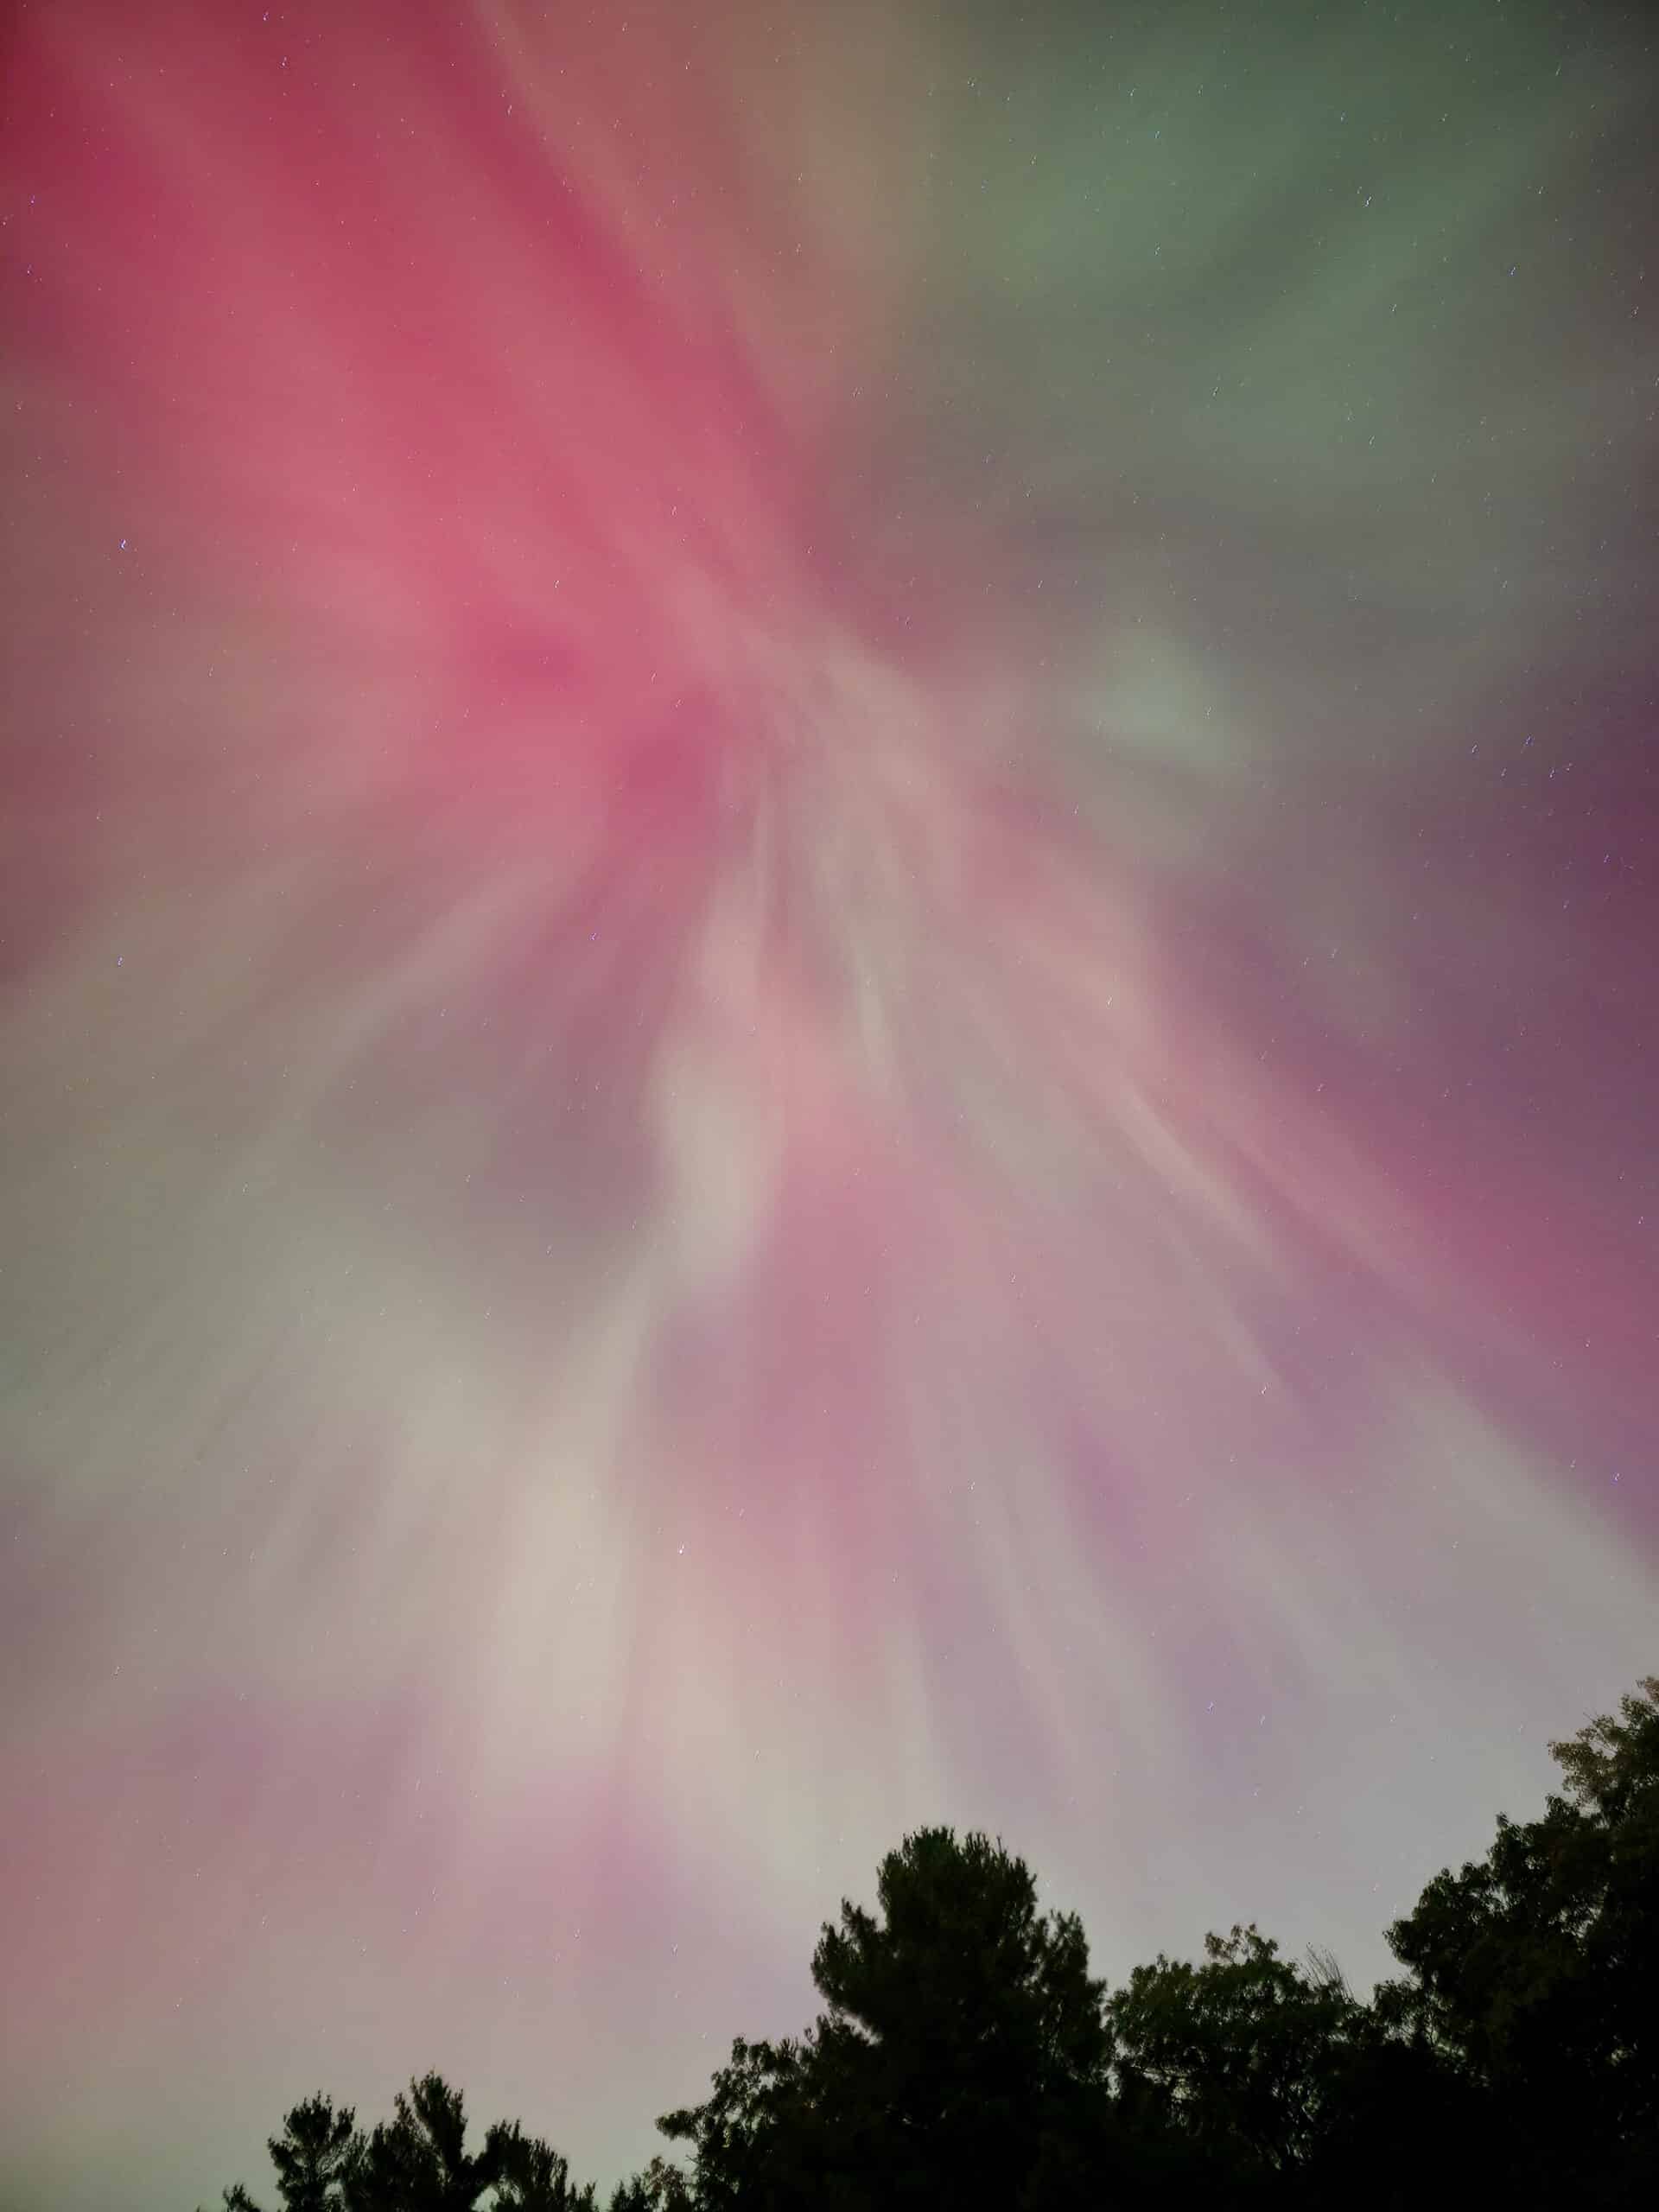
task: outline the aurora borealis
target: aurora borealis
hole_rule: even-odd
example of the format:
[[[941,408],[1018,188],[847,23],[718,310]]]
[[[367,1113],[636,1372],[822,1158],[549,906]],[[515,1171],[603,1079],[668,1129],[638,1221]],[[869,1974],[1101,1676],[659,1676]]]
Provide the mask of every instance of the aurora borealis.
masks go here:
[[[1475,3],[1039,7],[670,0],[602,6],[44,3],[13,17],[0,134],[4,806],[0,811],[0,1632],[4,1657],[0,2203],[153,2211],[211,2200],[297,2097],[324,2083],[370,2110],[433,2065],[608,2183],[651,2152],[654,2114],[697,2095],[733,2035],[798,2025],[816,1928],[911,1824],[984,1826],[1026,1856],[1109,1976],[1241,1919],[1377,1974],[1382,1923],[1549,1783],[1546,1745],[1659,1664],[1659,308],[1650,296],[1659,65],[1640,10]]]

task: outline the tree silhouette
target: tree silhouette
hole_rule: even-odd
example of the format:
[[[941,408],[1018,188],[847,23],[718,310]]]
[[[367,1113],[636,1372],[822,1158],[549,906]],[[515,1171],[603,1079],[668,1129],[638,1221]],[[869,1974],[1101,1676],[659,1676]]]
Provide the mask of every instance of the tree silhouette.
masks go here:
[[[644,2171],[619,2183],[609,2202],[607,2212],[692,2212],[693,2200],[690,2184],[680,2168],[660,2156],[653,2157]]]
[[[806,2045],[791,2040],[775,2044],[737,2037],[728,2062],[715,2072],[710,2096],[697,2107],[677,2110],[658,2119],[658,2126],[670,2139],[690,2142],[696,2153],[690,2195],[696,2212],[730,2212],[731,2208],[754,2204],[779,2207],[801,2202],[817,2163],[835,2164],[836,2152],[821,2125],[822,2102],[809,2075]]]
[[[464,2097],[435,2074],[427,2074],[394,2100],[394,2119],[363,2138],[348,2107],[336,2112],[330,2099],[320,2094],[296,2105],[287,2115],[284,2134],[268,2142],[285,2212],[471,2212],[487,2191],[494,2212],[596,2212],[594,2187],[572,2185],[566,2159],[543,2139],[525,2135],[518,2121],[492,2126],[479,2154],[467,2155]],[[248,2191],[238,2183],[224,2191],[225,2212],[261,2212]],[[671,2200],[659,2196],[647,2199],[648,2212],[671,2212]]]
[[[1456,2183],[1478,2195],[1484,2116],[1465,2079],[1414,2028],[1357,2000],[1330,1953],[1311,1952],[1306,1967],[1281,1958],[1277,1946],[1252,1925],[1207,1938],[1203,1965],[1159,1960],[1136,1969],[1106,2005],[1114,2039],[1117,2115],[1128,2132],[1145,2140],[1148,2127],[1176,2134],[1198,2158],[1185,2177],[1240,2203],[1417,2207],[1427,2171],[1450,2193]]]
[[[492,2136],[481,2153],[470,2157],[464,2147],[467,2126],[463,2095],[433,2072],[411,2082],[408,2095],[396,2095],[394,2120],[377,2126],[346,2187],[346,2212],[473,2212],[480,2196],[495,2182],[498,2145]]]
[[[1160,1957],[1111,1994],[1090,1973],[1084,1932],[1074,1915],[1039,1913],[1030,1870],[984,1834],[922,1828],[881,1861],[874,1913],[849,1901],[823,1929],[810,1963],[823,2010],[799,2037],[734,2044],[702,2103],[664,2114],[658,2126],[692,2152],[689,2171],[658,2157],[614,2190],[607,2212],[1068,2212],[1183,2203],[1398,2212],[1465,2201],[1610,2212],[1659,2202],[1659,1676],[1553,1751],[1565,1779],[1536,1821],[1502,1818],[1485,1859],[1439,1874],[1389,1937],[1405,1974],[1360,2002],[1326,1953],[1291,1962],[1254,1924],[1209,1937],[1196,1965]],[[351,2110],[319,2094],[296,2105],[269,2145],[283,2212],[598,2212],[593,2186],[572,2184],[564,2157],[514,2122],[497,2122],[469,2155],[462,2096],[429,2073],[365,2139]],[[239,2184],[224,2192],[226,2212],[259,2212]]]
[[[1565,1792],[1549,1796],[1541,1819],[1522,1824],[1499,1815],[1497,1838],[1485,1859],[1435,1877],[1412,1912],[1389,1929],[1390,1946],[1412,1978],[1378,1992],[1378,2007],[1398,2021],[1414,2023],[1489,2096],[1520,2168],[1584,2202],[1659,2177],[1659,1677],[1648,1677],[1620,1707],[1550,1749],[1564,1773]]]
[[[351,2201],[349,2192],[360,2167],[365,2145],[349,2107],[336,2112],[331,2098],[321,2093],[296,2105],[287,2114],[283,2135],[270,2139],[267,2146],[276,2171],[277,2193],[287,2212],[340,2212]],[[259,2212],[259,2208],[245,2190],[238,2183],[223,2192],[226,2212]]]
[[[1243,2171],[1259,2167],[1281,2175],[1305,2164],[1319,2136],[1336,2086],[1341,2056],[1362,2012],[1334,1970],[1306,1974],[1253,1925],[1205,1938],[1206,1963],[1196,1967],[1160,1956],[1153,1965],[1139,1967],[1107,2005],[1119,2093],[1126,2108],[1196,2137]]]
[[[569,2183],[568,2161],[542,2139],[525,2136],[517,2120],[509,2126],[499,2122],[490,2129],[486,2140],[484,2161],[496,2190],[494,2202],[499,2212],[594,2212],[596,2200],[594,2184],[575,2187]]]
[[[696,2203],[704,2212],[741,2203],[865,2203],[874,2190],[883,2204],[1014,2204],[1042,2162],[1046,2138],[1078,2131],[1106,2110],[1108,2043],[1101,2016],[1102,1985],[1089,1977],[1086,1940],[1074,1915],[1040,1915],[1030,1870],[983,1835],[931,1827],[913,1834],[884,1859],[878,1878],[879,1916],[844,1900],[838,1925],[824,1924],[811,1969],[827,2008],[802,2039],[774,2044],[737,2042],[704,2105],[664,2115],[658,2126],[696,2146]]]

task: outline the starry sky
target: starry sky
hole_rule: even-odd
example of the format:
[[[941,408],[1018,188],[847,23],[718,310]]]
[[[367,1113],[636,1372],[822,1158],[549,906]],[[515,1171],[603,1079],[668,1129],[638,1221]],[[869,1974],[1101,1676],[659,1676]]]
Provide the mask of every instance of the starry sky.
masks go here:
[[[1026,7],[875,0],[478,0],[442,10],[375,0],[42,0],[11,14],[1,126],[0,1567],[3,2203],[162,2212],[263,2175],[263,2137],[319,2085],[378,2115],[409,2074],[435,2065],[607,2185],[651,2153],[654,2114],[696,2096],[733,2037],[804,2024],[817,1925],[924,1821],[995,1831],[1084,1922],[1106,1975],[1243,1918],[1376,1976],[1384,1923],[1547,1785],[1546,1748],[1659,1663],[1659,330],[1654,41],[1638,10],[1502,0]]]

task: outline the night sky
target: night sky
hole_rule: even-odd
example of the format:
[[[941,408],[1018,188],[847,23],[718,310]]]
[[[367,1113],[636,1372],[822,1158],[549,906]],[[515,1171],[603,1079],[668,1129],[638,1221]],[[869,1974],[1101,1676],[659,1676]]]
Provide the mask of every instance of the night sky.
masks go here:
[[[1659,54],[1643,13],[1572,4],[906,6],[901,0],[616,0],[614,3],[44,0],[13,10],[0,68],[0,765],[1,2202],[173,2212],[250,2179],[287,2105],[323,2086],[377,2118],[411,2072],[441,2068],[483,2119],[518,2113],[607,2186],[654,2148],[653,2115],[697,2097],[732,2039],[804,2024],[817,1926],[925,1821],[998,1832],[1084,1924],[1107,1976],[1240,1920],[1334,1950],[1361,1988],[1388,1966],[1382,1927],[1548,1785],[1546,1748],[1659,1664]]]

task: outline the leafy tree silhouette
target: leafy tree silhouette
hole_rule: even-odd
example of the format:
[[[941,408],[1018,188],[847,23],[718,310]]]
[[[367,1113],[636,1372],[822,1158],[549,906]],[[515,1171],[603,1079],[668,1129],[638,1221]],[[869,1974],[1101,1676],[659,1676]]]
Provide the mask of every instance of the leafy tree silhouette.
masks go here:
[[[495,2188],[494,2204],[499,2212],[594,2212],[596,2200],[594,2184],[575,2187],[569,2183],[568,2161],[543,2139],[524,2135],[518,2122],[494,2125],[486,2136],[485,2160]]]
[[[346,2190],[346,2212],[473,2212],[480,2196],[497,2181],[495,2138],[487,2139],[482,2153],[469,2156],[465,2148],[467,2126],[463,2095],[434,2072],[412,2081],[408,2095],[397,2094],[393,2121],[377,2125]]]
[[[752,2204],[785,2205],[802,2201],[817,2161],[833,2162],[836,2147],[821,2127],[823,2094],[815,2098],[807,2074],[807,2047],[794,2041],[752,2043],[737,2037],[729,2060],[714,2076],[712,2093],[702,2106],[676,2110],[656,2123],[666,2136],[692,2143],[696,2156],[690,2192],[695,2212],[728,2212],[728,2208]]]
[[[1149,2116],[1209,2143],[1237,2167],[1283,2174],[1304,2164],[1316,2142],[1336,2081],[1335,2060],[1362,2012],[1333,1969],[1311,1974],[1278,1956],[1278,1945],[1252,1925],[1205,1939],[1206,1964],[1197,1967],[1160,1956],[1153,1965],[1139,1967],[1106,2006],[1120,2097],[1143,2121]]]
[[[1553,1751],[1565,1781],[1532,1823],[1501,1818],[1486,1859],[1439,1875],[1388,1935],[1405,1974],[1358,2001],[1327,1954],[1291,1962],[1254,1924],[1210,1938],[1197,1965],[1160,1957],[1113,1993],[1090,1974],[1086,1940],[1075,1915],[1039,1913],[1030,1870],[984,1834],[925,1827],[881,1861],[875,1913],[843,1899],[838,1922],[823,1925],[811,1969],[824,2008],[800,2037],[735,2043],[702,2103],[664,2114],[658,2127],[693,2152],[689,2172],[661,2158],[615,2188],[607,2212],[1070,2212],[1201,2202],[1212,2208],[1344,2206],[1346,2212],[1417,2212],[1423,2204],[1503,2201],[1510,2212],[1568,2204],[1598,2212],[1659,2204],[1659,1676]],[[516,2123],[496,2123],[470,2155],[461,2094],[429,2073],[396,2099],[394,2118],[364,2138],[351,2111],[319,2093],[296,2106],[269,2146],[284,2212],[597,2212],[594,2189],[571,2183],[565,2158]],[[259,2212],[240,2185],[224,2192],[226,2212]]]
[[[347,2202],[347,2193],[361,2165],[365,2144],[349,2107],[336,2111],[329,2096],[320,2093],[296,2105],[287,2115],[283,2136],[269,2139],[268,2148],[276,2172],[278,2195],[287,2212],[335,2212]],[[226,2212],[259,2212],[259,2207],[239,2183],[223,2192]]]
[[[693,2199],[690,2183],[680,2167],[659,2156],[653,2157],[644,2171],[618,2183],[607,2206],[607,2212],[691,2212]]]
[[[1280,1957],[1278,1947],[1254,1925],[1206,1937],[1204,1964],[1158,1961],[1138,1968],[1107,2003],[1119,2120],[1129,2131],[1171,2130],[1202,2158],[1206,2194],[1232,2203],[1415,2208],[1422,2202],[1423,2172],[1478,2196],[1481,2113],[1465,2081],[1420,2035],[1386,2020],[1356,1999],[1329,1953],[1311,1952],[1306,1967]]]
[[[1564,2202],[1612,2203],[1659,2199],[1659,1677],[1647,1677],[1613,1715],[1594,1719],[1571,1740],[1550,1745],[1566,1781],[1538,1821],[1519,1824],[1500,1815],[1496,1841],[1484,1860],[1439,1874],[1412,1910],[1388,1930],[1390,1946],[1411,1977],[1378,1990],[1379,2013],[1417,2031],[1459,2065],[1471,2085],[1489,2098],[1516,2172]]]
[[[1075,1915],[1039,1913],[1034,1880],[1026,1865],[983,1835],[931,1827],[914,1833],[883,1860],[878,1877],[879,1916],[844,1899],[838,1925],[825,1923],[811,1965],[826,2009],[802,2038],[773,2044],[738,2042],[704,2104],[664,2115],[658,2126],[696,2148],[694,2201],[700,2212],[746,2204],[1014,2205],[1044,2162],[1046,2138],[1083,2131],[1107,2112],[1109,2045],[1101,2015],[1102,1985],[1089,1976],[1086,1939]]]
[[[351,2108],[336,2111],[328,2097],[317,2095],[295,2107],[287,2116],[284,2135],[268,2143],[285,2212],[472,2212],[486,2191],[498,2212],[595,2212],[594,2189],[571,2185],[565,2158],[541,2139],[525,2136],[518,2122],[492,2126],[479,2154],[467,2154],[463,2095],[435,2073],[416,2079],[395,2099],[393,2120],[378,2125],[366,2139],[358,2132]],[[226,2212],[261,2212],[246,2190],[238,2183],[223,2192]]]

